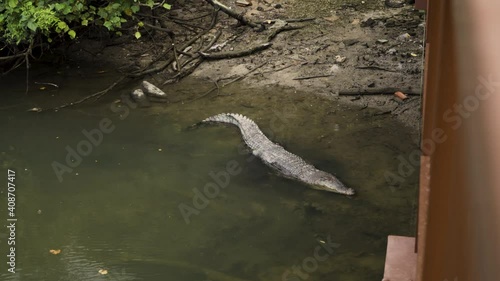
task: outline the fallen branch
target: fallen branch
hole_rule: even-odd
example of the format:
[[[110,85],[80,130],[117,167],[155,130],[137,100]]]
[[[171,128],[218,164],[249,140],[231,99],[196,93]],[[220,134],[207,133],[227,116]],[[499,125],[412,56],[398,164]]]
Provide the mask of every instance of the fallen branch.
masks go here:
[[[111,90],[122,81],[127,77],[123,76],[120,78],[112,84],[107,88],[103,90],[90,95],[83,98],[74,102],[69,103],[53,108],[45,109],[41,109],[35,112],[39,112],[51,110],[57,111],[61,109],[79,104],[84,102],[92,98],[98,99],[107,93]]]
[[[394,95],[394,93],[399,91],[402,92],[407,95],[412,95],[417,96],[421,95],[421,89],[404,89],[388,87],[389,88],[383,88],[363,89],[359,89],[349,90],[339,91],[338,94],[339,95],[349,96],[354,95]]]
[[[397,72],[397,71],[376,66],[358,66],[354,68],[361,69],[378,70],[386,71],[391,72]]]
[[[295,30],[303,28],[305,26],[292,26],[286,25],[281,27],[280,27],[274,30],[267,38],[268,41],[271,41],[275,36],[281,32],[286,31]]]
[[[257,31],[261,31],[265,29],[265,27],[263,24],[255,23],[245,18],[243,15],[239,14],[232,10],[228,7],[216,0],[204,0],[216,8],[220,9],[222,11],[231,17],[232,17],[238,20],[241,24],[249,26],[256,29]]]
[[[296,22],[300,22],[311,21],[315,20],[317,18],[299,18],[297,19],[283,19],[283,21],[290,23]],[[256,23],[263,24],[269,24],[276,23],[274,22],[281,20],[279,19],[273,19],[271,20],[267,20],[258,22]]]
[[[267,42],[259,45],[254,46],[242,51],[230,51],[226,52],[214,53],[199,52],[199,53],[203,58],[208,59],[223,59],[240,57],[252,54],[259,51],[266,49],[271,46],[272,46],[272,43]]]
[[[173,77],[169,79],[162,83],[162,85],[175,83],[176,82],[190,74],[203,62],[203,58],[201,58],[200,54],[197,54],[191,58],[182,65],[182,71],[180,71]],[[214,43],[218,40],[222,32],[218,31],[214,36],[214,37],[204,49],[203,47],[203,51],[205,51],[211,48]],[[195,61],[191,67],[187,68],[185,66],[193,61]]]
[[[150,74],[162,71],[164,69],[170,65],[175,59],[176,58],[172,57],[167,60],[152,68],[150,68],[137,72],[131,74],[128,76],[135,78],[144,76]],[[213,16],[212,21],[209,27],[203,32],[201,32],[192,38],[183,45],[180,49],[183,50],[194,43],[195,42],[211,29],[215,26],[215,24],[217,17],[218,12],[216,11]]]
[[[334,76],[333,74],[331,75],[318,75],[314,76],[300,77],[294,78],[291,80],[305,80],[319,78],[329,77]]]

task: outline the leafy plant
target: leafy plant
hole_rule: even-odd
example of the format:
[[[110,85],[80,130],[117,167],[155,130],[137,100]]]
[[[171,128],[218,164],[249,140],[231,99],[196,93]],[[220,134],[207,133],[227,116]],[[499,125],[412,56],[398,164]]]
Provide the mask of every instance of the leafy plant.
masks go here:
[[[117,0],[113,1],[93,0],[34,0],[30,1],[22,0],[2,0],[0,3],[0,40],[8,44],[18,45],[21,43],[31,43],[38,36],[42,35],[50,43],[55,36],[67,35],[72,39],[77,36],[75,29],[82,26],[97,25],[102,25],[111,31],[121,27],[121,24],[125,22],[140,10],[140,6],[146,6],[152,9],[155,8],[170,9],[170,5],[163,2],[157,4],[152,0]],[[136,38],[140,38],[140,33],[137,29],[135,34]]]

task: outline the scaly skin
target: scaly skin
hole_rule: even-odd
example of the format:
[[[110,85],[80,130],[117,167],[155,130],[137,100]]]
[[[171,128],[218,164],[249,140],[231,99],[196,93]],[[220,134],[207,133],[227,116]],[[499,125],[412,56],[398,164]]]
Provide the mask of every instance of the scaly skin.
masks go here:
[[[319,170],[312,165],[308,163],[298,156],[287,151],[279,145],[269,140],[261,131],[254,121],[240,114],[230,113],[223,113],[205,119],[201,123],[212,122],[228,123],[236,125],[240,130],[245,143],[249,146],[253,154],[258,157],[267,165],[273,168],[285,177],[297,180],[307,184],[315,189],[338,193],[346,195],[354,195],[354,190],[345,186],[334,176],[329,173]]]

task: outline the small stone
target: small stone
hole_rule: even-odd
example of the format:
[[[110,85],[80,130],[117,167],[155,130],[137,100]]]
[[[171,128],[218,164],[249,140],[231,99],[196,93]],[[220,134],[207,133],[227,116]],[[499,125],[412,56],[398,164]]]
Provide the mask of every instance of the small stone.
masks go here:
[[[387,19],[385,23],[385,26],[388,27],[392,27],[396,26],[396,21],[393,19]]]
[[[244,7],[250,6],[252,5],[251,2],[249,2],[245,0],[236,0],[236,5]]]
[[[282,5],[281,4],[277,4],[273,7],[277,9],[283,8],[282,7]]]
[[[366,20],[362,22],[361,23],[361,27],[373,27],[376,23],[376,21],[371,18],[370,18]]]
[[[343,57],[339,55],[336,55],[335,58],[336,63],[343,63],[346,59],[346,57]]]
[[[408,33],[406,33],[399,35],[397,38],[397,40],[402,41],[406,41],[410,39],[411,37],[412,36]]]
[[[260,6],[259,6],[255,9],[257,9],[257,11],[263,12],[264,10],[264,8]]]
[[[347,40],[343,40],[343,43],[347,46],[351,46],[359,42],[359,40],[353,39],[345,39]]]
[[[384,44],[388,42],[388,40],[384,39],[379,39],[375,42],[382,44]]]
[[[385,5],[390,8],[399,8],[403,7],[405,3],[408,0],[385,0]]]
[[[388,50],[387,49],[386,54],[391,55],[398,53],[396,52],[398,51],[394,48],[392,48]]]

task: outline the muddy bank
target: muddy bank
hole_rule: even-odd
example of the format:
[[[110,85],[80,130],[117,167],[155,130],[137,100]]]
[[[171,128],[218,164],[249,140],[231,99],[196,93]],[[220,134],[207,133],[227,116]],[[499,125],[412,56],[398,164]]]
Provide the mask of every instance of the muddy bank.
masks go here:
[[[380,95],[343,95],[343,92],[369,91],[375,92],[390,88],[399,89],[404,92],[416,94],[420,92],[423,55],[422,41],[424,28],[424,14],[408,5],[400,8],[388,8],[383,1],[275,1],[254,1],[250,7],[238,7],[230,0],[223,2],[255,22],[264,22],[267,30],[256,32],[224,14],[219,12],[218,22],[201,40],[206,43],[218,32],[222,33],[213,52],[237,51],[264,41],[276,25],[273,19],[313,19],[305,21],[287,23],[302,29],[279,33],[272,41],[271,47],[253,54],[237,58],[217,60],[206,60],[194,71],[193,76],[213,82],[245,75],[239,82],[258,91],[261,87],[274,86],[290,87],[295,90],[325,97],[325,101],[332,100],[378,110],[374,114],[390,114],[414,130],[416,141],[420,122],[420,95],[413,95],[403,101],[390,94]],[[158,31],[151,31],[151,35],[137,41],[120,38],[105,40],[83,39],[68,48],[70,59],[93,61],[103,64],[111,63],[124,73],[143,68],[161,58],[162,52],[171,45],[169,37]],[[176,18],[195,18],[213,10],[205,1],[176,1],[170,14]],[[165,22],[167,28],[176,34],[176,44],[185,41],[196,32],[178,24]],[[161,84],[168,76],[176,73],[175,68],[169,67],[161,73],[149,78]],[[210,22],[210,16],[198,22]],[[180,63],[189,58],[180,56]]]

